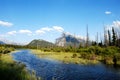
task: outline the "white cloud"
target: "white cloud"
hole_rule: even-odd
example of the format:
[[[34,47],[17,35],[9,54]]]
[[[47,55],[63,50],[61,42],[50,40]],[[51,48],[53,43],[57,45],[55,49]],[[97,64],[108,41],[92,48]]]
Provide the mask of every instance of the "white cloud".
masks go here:
[[[36,34],[41,34],[39,35],[46,33],[48,31],[52,31],[53,29],[48,27],[44,27],[40,29],[35,31]]]
[[[10,35],[14,35],[18,32],[14,31],[11,31],[6,34]]]
[[[19,33],[26,34],[31,34],[33,33],[29,30],[19,30]]]
[[[40,29],[41,30],[36,30],[35,32],[36,34],[40,34],[40,35],[45,33],[45,31],[44,31]]]
[[[0,38],[3,38],[7,36],[4,34],[0,34]]]
[[[50,27],[44,27],[40,29],[35,31],[36,34],[40,34],[40,35],[45,33],[49,31],[49,32],[52,31],[63,32],[64,30],[62,27],[58,26],[53,26],[52,28]]]
[[[63,32],[65,30],[61,27],[59,26],[53,26],[53,29],[59,32]]]
[[[50,31],[54,29],[47,27],[41,28],[42,31]]]
[[[105,25],[105,29],[107,32],[107,30],[111,31],[113,26],[114,25]]]
[[[13,26],[13,24],[9,22],[1,21],[0,22],[0,26],[3,26],[8,27]]]
[[[105,14],[109,15],[109,14],[113,13],[109,11],[105,11]]]
[[[63,32],[64,30],[62,27],[58,26],[55,26],[51,27],[44,27],[33,32],[27,29],[26,29],[15,31],[6,32],[8,33],[4,35],[10,36],[8,35],[14,35],[18,34],[16,35],[23,34],[28,34],[26,35],[30,36],[38,34],[36,35],[40,34],[39,35],[43,34],[47,33],[46,34],[50,34],[50,35],[55,32]],[[48,33],[48,32],[49,32],[50,33]]]
[[[65,32],[66,35],[74,35],[69,32]]]
[[[108,30],[112,31],[112,26],[115,30],[115,31],[120,33],[120,21],[116,20],[118,21],[113,21],[112,24],[108,25],[106,25],[106,32]]]
[[[120,28],[120,21],[113,21],[113,26],[117,28]]]
[[[76,38],[86,40],[86,36],[76,35],[75,36]]]
[[[81,39],[86,40],[86,36],[84,36],[73,34],[69,32],[64,32],[65,35],[70,35],[78,39]]]
[[[120,21],[113,21],[113,23],[112,27],[114,27],[115,31],[120,33]]]

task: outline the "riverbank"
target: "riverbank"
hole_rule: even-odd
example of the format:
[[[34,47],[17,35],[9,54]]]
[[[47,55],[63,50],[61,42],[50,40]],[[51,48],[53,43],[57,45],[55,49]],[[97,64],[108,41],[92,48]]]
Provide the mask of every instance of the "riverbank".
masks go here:
[[[68,48],[70,47],[66,48],[44,48],[40,50],[40,49],[38,50],[36,49],[32,49],[33,53],[37,55],[37,56],[41,58],[45,58],[48,57],[53,59],[62,61],[63,62],[69,63],[73,62],[71,63],[84,64],[95,64],[99,62],[101,62],[105,64],[110,65],[120,66],[120,48],[115,46],[102,47],[98,46],[89,46],[91,47],[83,48],[79,48],[73,49],[75,48]]]
[[[119,76],[120,69],[117,69],[111,66],[107,66],[103,64],[99,63],[101,64],[91,65],[82,65],[72,64],[74,63],[70,64],[66,64],[61,62],[50,58],[50,60],[44,59],[48,57],[40,58],[38,58],[38,57],[31,53],[31,51],[27,49],[28,50],[22,50],[19,52],[12,55],[14,58],[14,59],[23,63],[27,66],[27,68],[31,69],[35,71],[37,76],[42,78],[40,79],[43,80],[81,80],[79,79],[86,80],[90,80],[88,79],[95,80],[100,80],[98,79],[106,80],[104,79],[109,80],[115,79],[119,80],[120,78],[120,74]]]
[[[12,51],[11,53],[3,54],[1,54],[0,59],[0,79],[3,80],[31,80],[29,79],[33,80],[37,80],[36,76],[34,75],[36,74],[30,74],[27,70],[24,64],[20,63],[17,62],[13,60],[13,58],[11,54],[18,52],[19,51]]]
[[[15,61],[13,59],[12,54],[18,52],[18,50],[14,50],[16,51],[13,51],[9,53],[5,54],[1,54],[1,56],[0,60],[5,63],[14,63]]]
[[[33,54],[34,54],[40,58],[43,58],[57,60],[68,64],[69,63],[82,64],[95,64],[99,63],[98,59],[88,59],[90,60],[86,59],[84,59],[80,56],[82,55],[78,53],[68,52],[46,52],[39,50],[31,50]],[[100,57],[95,57],[98,58]]]

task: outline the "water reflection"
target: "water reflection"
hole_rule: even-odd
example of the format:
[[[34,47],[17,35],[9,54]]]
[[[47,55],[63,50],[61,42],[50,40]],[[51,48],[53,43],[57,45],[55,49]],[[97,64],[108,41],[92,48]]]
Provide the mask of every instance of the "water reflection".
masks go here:
[[[29,50],[21,50],[20,52],[13,54],[14,59],[21,62],[25,63],[29,69],[32,69],[36,71],[36,75],[39,76],[43,78],[43,80],[50,80],[54,79],[59,80],[120,80],[120,70],[119,68],[115,68],[112,66],[106,66],[102,64],[92,65],[86,65],[70,64],[64,64],[64,63],[52,60],[42,59],[37,58],[37,57],[32,54],[30,54]]]

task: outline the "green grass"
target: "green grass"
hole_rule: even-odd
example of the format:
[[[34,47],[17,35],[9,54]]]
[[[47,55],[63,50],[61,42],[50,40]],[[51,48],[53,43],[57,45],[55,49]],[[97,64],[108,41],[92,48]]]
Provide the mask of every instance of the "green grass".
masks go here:
[[[37,80],[37,79],[35,75],[35,74],[32,73],[32,74],[29,73],[26,68],[24,64],[16,62],[13,60],[11,53],[7,53],[9,54],[2,54],[0,57],[0,79],[3,80]]]
[[[13,53],[18,52],[16,51],[12,51],[12,52],[5,54],[1,54],[1,61],[5,63],[14,63],[14,61],[11,55]]]
[[[88,63],[92,64],[95,64],[99,62],[100,61],[88,59],[84,59],[82,58],[80,53],[66,52],[44,52],[40,50],[32,50],[31,49],[32,53],[41,58],[51,59],[60,61],[65,63],[69,63],[82,64],[90,64]],[[73,56],[74,55],[76,56]]]
[[[67,46],[69,47],[63,47],[47,48],[42,48],[39,50],[38,51],[34,49],[35,50],[31,50],[40,57],[43,58],[49,57],[53,59],[62,61],[66,63],[72,63],[70,62],[75,63],[81,64],[84,63],[82,64],[95,63],[102,62],[106,64],[110,64],[110,65],[114,64],[113,59],[114,59],[114,55],[115,57],[116,55],[117,65],[120,65],[120,48],[115,46],[106,46],[108,47],[103,46],[99,47],[101,46],[91,46],[87,47],[75,48],[71,47]],[[73,54],[77,54],[77,57],[72,58],[71,56],[75,55]]]
[[[57,52],[51,51],[47,52],[42,50],[36,50],[38,49],[30,50],[39,57],[42,58],[49,58],[47,59],[51,58],[51,59],[60,61],[65,63],[69,63],[84,64],[95,64],[101,62],[105,63],[106,64],[112,65],[114,64],[113,59],[114,56],[116,56],[117,61],[117,65],[120,65],[120,48],[114,46],[104,47],[103,48],[98,46],[89,46],[91,47],[78,49],[77,48],[76,52],[71,51],[67,52],[63,51]]]

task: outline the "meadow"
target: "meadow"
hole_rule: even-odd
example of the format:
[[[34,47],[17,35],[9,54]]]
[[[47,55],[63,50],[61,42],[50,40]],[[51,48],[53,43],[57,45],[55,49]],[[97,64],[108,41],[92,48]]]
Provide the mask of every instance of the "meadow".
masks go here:
[[[81,55],[79,53],[67,52],[44,52],[40,50],[32,50],[32,54],[33,53],[39,57],[40,58],[42,58],[51,59],[63,62],[67,64],[69,63],[82,64],[87,64],[91,63],[94,64],[99,62],[96,60],[90,60],[81,58]]]
[[[56,60],[66,63],[70,63],[83,64],[95,64],[101,62],[105,64],[112,65],[114,64],[114,58],[118,61],[116,61],[118,66],[119,64],[120,66],[120,48],[114,46],[104,47],[95,46],[91,46],[87,48],[77,48],[75,49],[71,48],[67,47],[69,48],[64,48],[63,50],[63,47],[60,51],[60,48],[53,48],[55,49],[45,48],[40,50],[38,49],[32,49],[31,51],[37,56],[41,58],[53,59]]]

